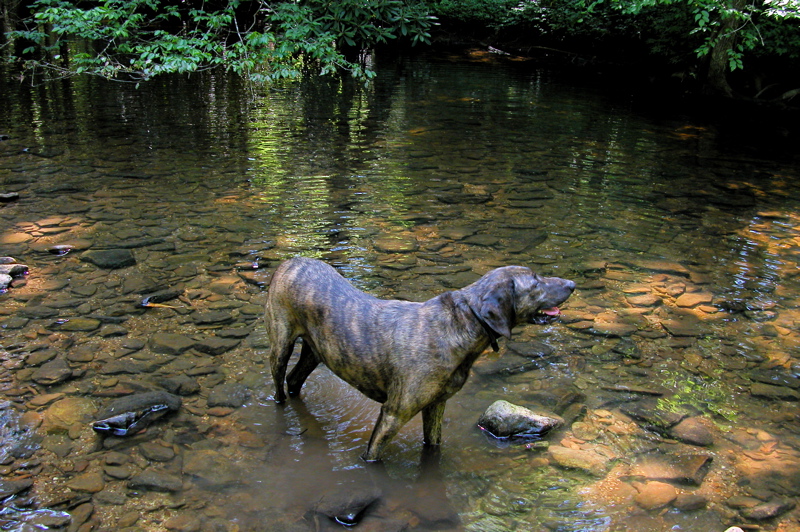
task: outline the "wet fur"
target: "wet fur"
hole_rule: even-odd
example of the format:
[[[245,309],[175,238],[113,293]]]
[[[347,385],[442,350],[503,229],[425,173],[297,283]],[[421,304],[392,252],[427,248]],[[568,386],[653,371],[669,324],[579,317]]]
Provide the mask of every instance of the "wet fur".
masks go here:
[[[285,402],[284,379],[290,395],[297,395],[306,379],[319,363],[323,363],[337,375],[367,396],[383,405],[363,459],[376,461],[386,445],[407,422],[421,410],[423,414],[424,443],[439,446],[445,402],[463,386],[477,357],[501,335],[510,338],[514,325],[532,322],[538,310],[559,305],[568,298],[575,284],[564,279],[539,277],[526,267],[510,266],[492,270],[474,283],[460,290],[443,293],[423,303],[378,299],[355,288],[329,265],[315,259],[295,258],[280,264],[271,281],[266,309],[267,329],[270,341],[270,359],[277,403]],[[303,338],[300,358],[287,377],[286,371],[297,337]]]

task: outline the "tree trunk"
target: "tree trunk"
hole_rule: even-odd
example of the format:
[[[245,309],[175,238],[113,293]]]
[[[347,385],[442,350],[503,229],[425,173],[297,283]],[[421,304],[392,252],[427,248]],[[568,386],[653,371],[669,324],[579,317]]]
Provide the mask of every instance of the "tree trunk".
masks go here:
[[[730,51],[734,49],[737,41],[737,28],[741,22],[735,16],[728,14],[723,16],[716,37],[717,42],[711,50],[706,81],[706,91],[715,94],[723,94],[729,97],[733,97],[733,91],[728,82],[727,75],[730,69],[729,65]],[[736,12],[742,11],[745,6],[745,0],[730,0],[729,7]]]

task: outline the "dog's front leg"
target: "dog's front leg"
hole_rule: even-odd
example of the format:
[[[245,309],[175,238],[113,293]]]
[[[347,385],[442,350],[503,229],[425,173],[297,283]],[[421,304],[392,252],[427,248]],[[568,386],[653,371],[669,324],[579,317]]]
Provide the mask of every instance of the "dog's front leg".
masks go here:
[[[445,407],[445,401],[441,401],[430,404],[422,410],[423,422],[423,426],[424,444],[428,446],[437,446],[441,445],[442,435],[442,425]]]
[[[391,414],[385,403],[381,409],[376,425],[372,433],[366,452],[362,455],[362,459],[368,462],[373,462],[378,461],[381,453],[385,447],[389,442],[397,433],[413,416],[403,416],[392,413]]]

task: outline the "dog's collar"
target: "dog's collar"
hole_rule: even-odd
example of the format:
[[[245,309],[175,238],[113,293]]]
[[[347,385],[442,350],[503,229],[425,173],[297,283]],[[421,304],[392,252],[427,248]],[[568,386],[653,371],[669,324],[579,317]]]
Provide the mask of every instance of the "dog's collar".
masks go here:
[[[496,334],[474,309],[470,304],[468,306],[473,315],[479,323],[484,329],[489,338],[491,346],[494,352],[498,352],[499,348]]]

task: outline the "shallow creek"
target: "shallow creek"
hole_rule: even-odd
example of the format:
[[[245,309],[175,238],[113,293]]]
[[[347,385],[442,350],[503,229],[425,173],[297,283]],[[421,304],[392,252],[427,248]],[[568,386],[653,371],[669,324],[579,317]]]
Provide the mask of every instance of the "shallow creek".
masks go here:
[[[28,267],[0,296],[0,523],[4,530],[252,531],[342,529],[320,510],[341,492],[372,494],[357,530],[721,531],[729,527],[787,531],[800,529],[800,350],[800,166],[765,133],[734,134],[719,122],[661,110],[642,112],[630,97],[606,94],[520,62],[500,63],[473,56],[423,58],[383,65],[373,85],[308,83],[254,90],[222,76],[156,81],[138,87],[82,79],[31,88],[5,84],[0,109],[0,254]],[[262,315],[270,275],[280,261],[295,254],[321,258],[372,295],[420,301],[467,285],[494,267],[517,264],[576,281],[578,288],[554,324],[519,327],[511,341],[479,358],[464,389],[448,402],[441,454],[422,457],[421,421],[415,418],[392,442],[381,465],[368,465],[360,460],[379,408],[322,367],[313,372],[299,399],[275,406]],[[114,398],[164,389],[182,398],[180,408],[130,437],[100,437],[90,425]],[[495,442],[476,427],[477,418],[497,399],[558,413],[566,422],[540,442]]]

